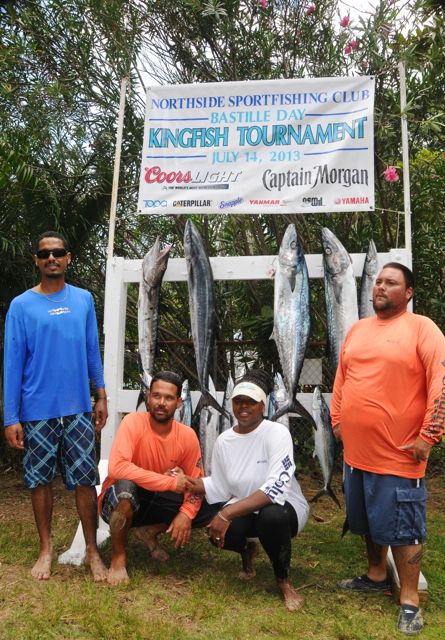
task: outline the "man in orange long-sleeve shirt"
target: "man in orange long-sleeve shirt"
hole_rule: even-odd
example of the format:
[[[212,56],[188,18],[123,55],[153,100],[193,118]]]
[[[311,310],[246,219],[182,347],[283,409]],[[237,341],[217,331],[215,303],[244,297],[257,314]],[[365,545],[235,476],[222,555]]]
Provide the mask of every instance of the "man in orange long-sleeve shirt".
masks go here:
[[[412,272],[401,264],[390,263],[379,273],[373,293],[373,303],[376,316],[360,321],[353,325],[344,342],[335,381],[331,409],[334,436],[343,440],[345,464],[345,494],[349,524],[353,534],[365,535],[369,564],[367,574],[351,580],[342,580],[337,584],[340,588],[361,592],[385,592],[389,587],[386,576],[387,547],[391,546],[401,582],[400,610],[397,630],[408,635],[420,633],[423,627],[417,589],[422,557],[422,545],[426,536],[426,505],[425,470],[430,448],[442,438],[445,413],[445,338],[439,328],[428,318],[407,312],[407,305],[413,294],[414,280]]]
[[[179,376],[171,372],[160,372],[153,377],[147,401],[149,413],[132,413],[125,416],[116,435],[109,459],[108,476],[104,481],[99,499],[99,513],[110,526],[112,549],[112,558],[107,580],[112,586],[129,579],[126,569],[125,543],[130,527],[136,527],[135,535],[149,547],[153,557],[165,561],[168,557],[157,544],[157,534],[164,532],[171,533],[176,547],[183,547],[190,538],[192,526],[202,526],[213,518],[219,509],[219,505],[209,506],[202,496],[189,491],[190,484],[185,475],[197,478],[204,477],[200,447],[196,434],[191,428],[174,420],[173,416],[181,401],[181,381]]]

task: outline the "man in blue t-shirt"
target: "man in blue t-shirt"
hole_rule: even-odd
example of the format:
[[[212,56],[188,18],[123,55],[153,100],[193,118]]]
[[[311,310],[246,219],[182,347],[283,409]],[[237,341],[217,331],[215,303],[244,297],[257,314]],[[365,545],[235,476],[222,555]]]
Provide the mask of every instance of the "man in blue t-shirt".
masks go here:
[[[68,243],[59,233],[50,231],[41,235],[36,242],[35,263],[41,273],[41,283],[12,300],[6,319],[4,355],[4,377],[5,435],[10,447],[24,451],[25,486],[29,488],[40,541],[40,555],[30,574],[38,580],[49,580],[53,554],[51,535],[52,508],[53,504],[52,483],[59,467],[66,487],[75,490],[77,507],[86,543],[85,563],[89,564],[95,581],[106,580],[107,572],[99,555],[96,542],[97,508],[96,486],[99,482],[95,454],[95,431],[102,430],[107,418],[106,397],[93,299],[90,293],[65,283],[65,271],[71,259]],[[93,419],[89,382],[90,378],[96,390],[95,423]]]

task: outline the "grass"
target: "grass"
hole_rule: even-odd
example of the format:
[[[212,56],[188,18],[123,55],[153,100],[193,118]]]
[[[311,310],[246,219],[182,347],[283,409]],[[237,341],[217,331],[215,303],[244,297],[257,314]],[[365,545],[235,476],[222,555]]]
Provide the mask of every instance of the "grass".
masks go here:
[[[146,547],[131,535],[128,542],[128,567],[131,583],[117,588],[92,582],[87,568],[53,564],[53,575],[50,581],[41,584],[29,577],[29,569],[37,556],[37,537],[26,492],[8,487],[0,496],[0,638],[19,640],[56,639],[169,640],[261,640],[265,638],[335,640],[401,639],[395,628],[398,608],[392,597],[341,592],[336,587],[336,580],[364,573],[366,563],[362,539],[348,534],[342,542],[339,537],[345,514],[326,498],[312,508],[309,524],[293,544],[292,578],[295,586],[300,588],[306,603],[300,611],[291,613],[284,608],[278,595],[269,561],[263,551],[256,562],[257,576],[247,583],[238,580],[239,558],[230,552],[219,552],[209,544],[203,530],[194,531],[192,542],[185,550],[175,550],[166,535],[162,544],[170,555],[169,563],[160,563],[151,559]],[[425,628],[422,639],[443,639],[445,614],[445,483],[443,478],[429,480],[432,492],[428,521],[429,532],[425,550],[423,570],[428,580],[430,599],[424,608]],[[72,496],[61,490],[57,493],[54,526],[54,542],[58,555],[70,546],[77,524]],[[305,487],[306,495],[312,495],[320,480],[310,480]],[[110,562],[110,548],[108,543],[101,551],[105,564]],[[313,513],[322,517],[325,522],[314,522]]]

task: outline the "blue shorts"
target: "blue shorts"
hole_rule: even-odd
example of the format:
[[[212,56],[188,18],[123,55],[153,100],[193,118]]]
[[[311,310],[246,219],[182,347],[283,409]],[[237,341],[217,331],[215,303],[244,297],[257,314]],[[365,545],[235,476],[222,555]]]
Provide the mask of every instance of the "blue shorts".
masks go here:
[[[22,422],[24,437],[24,466],[25,478],[24,483],[27,488],[33,488],[45,485],[53,481],[57,474],[57,468],[59,467],[65,486],[70,490],[77,486],[95,486],[100,484],[95,452],[95,434],[91,411],[75,415],[45,420]]]
[[[426,519],[426,510],[427,490],[425,486],[425,478],[417,479],[411,479],[388,475],[383,475],[352,468],[345,462],[345,497],[348,521],[351,532],[358,535],[370,535],[375,544],[394,546],[416,545],[424,542],[427,534]]]
[[[165,492],[150,491],[137,485],[133,481],[120,479],[108,488],[103,499],[101,517],[108,524],[113,511],[119,502],[124,499],[130,500],[133,512],[132,527],[152,525],[163,523],[169,525],[179,512],[184,500],[184,495],[169,491]],[[192,527],[199,527],[211,521],[223,507],[225,503],[219,503],[211,505],[203,498],[200,508],[192,523]]]

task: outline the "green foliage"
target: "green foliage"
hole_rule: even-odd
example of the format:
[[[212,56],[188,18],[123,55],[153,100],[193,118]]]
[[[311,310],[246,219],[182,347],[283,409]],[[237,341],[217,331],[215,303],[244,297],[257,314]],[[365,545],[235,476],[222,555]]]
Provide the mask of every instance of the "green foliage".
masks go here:
[[[185,216],[135,216],[143,130],[143,88],[152,81],[172,83],[338,76],[365,74],[376,77],[375,128],[376,212],[343,214],[191,216],[207,244],[209,255],[277,255],[286,226],[295,223],[306,253],[320,253],[320,229],[329,226],[351,253],[365,251],[372,236],[380,252],[403,244],[403,183],[386,183],[382,172],[392,164],[402,177],[399,76],[398,62],[407,64],[408,105],[405,111],[410,134],[411,178],[415,270],[419,284],[415,299],[416,310],[430,315],[444,328],[443,177],[444,122],[443,13],[432,2],[384,0],[343,27],[340,23],[348,8],[336,0],[319,0],[310,14],[306,0],[270,0],[265,8],[256,0],[152,0],[148,2],[81,0],[3,2],[0,16],[0,322],[4,317],[12,297],[35,284],[32,239],[51,227],[67,235],[74,251],[69,280],[94,292],[100,326],[102,322],[108,218],[121,77],[128,79],[114,255],[141,259],[159,234],[163,243],[173,242],[172,257],[181,257]],[[269,340],[274,287],[271,281],[216,282],[217,307],[221,323],[216,339],[233,341],[236,337],[260,342],[254,354],[256,366],[268,366],[276,354],[275,344]],[[162,289],[160,339],[166,341],[190,341],[187,286],[183,283],[167,283]],[[137,289],[129,286],[127,321],[126,384],[137,385]],[[313,340],[327,339],[322,281],[311,282]],[[236,350],[218,347],[218,378],[222,383],[238,361],[252,362],[252,347],[246,344]],[[194,362],[184,360],[185,349],[161,343],[158,357],[194,380]]]

